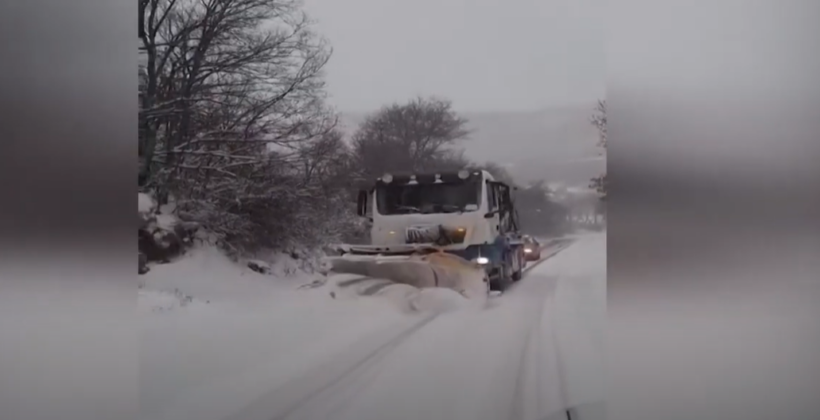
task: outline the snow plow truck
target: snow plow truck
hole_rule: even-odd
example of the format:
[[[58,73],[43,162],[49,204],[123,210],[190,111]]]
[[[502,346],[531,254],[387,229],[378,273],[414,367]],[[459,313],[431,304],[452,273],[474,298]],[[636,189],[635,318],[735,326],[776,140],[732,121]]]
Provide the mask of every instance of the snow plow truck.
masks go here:
[[[518,217],[511,195],[512,186],[495,180],[489,172],[481,170],[463,170],[457,172],[423,173],[402,175],[386,174],[358,193],[357,214],[370,222],[370,243],[362,245],[343,244],[335,247],[339,255],[330,259],[333,271],[382,278],[419,287],[445,287],[454,289],[468,297],[476,293],[487,293],[492,290],[502,291],[520,278],[525,264],[523,239],[519,229]]]

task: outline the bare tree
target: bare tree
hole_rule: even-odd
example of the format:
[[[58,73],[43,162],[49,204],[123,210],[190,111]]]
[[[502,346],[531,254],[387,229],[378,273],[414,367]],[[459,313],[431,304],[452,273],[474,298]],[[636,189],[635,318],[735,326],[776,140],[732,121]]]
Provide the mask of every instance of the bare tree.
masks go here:
[[[603,148],[605,152],[607,145],[607,123],[606,100],[599,100],[593,114],[590,118],[590,123],[599,131],[599,139],[598,146]],[[599,194],[602,201],[606,200],[608,191],[607,174],[605,173],[591,179],[590,188],[594,188]]]
[[[394,104],[383,108],[366,119],[353,136],[353,151],[357,166],[364,177],[375,177],[387,172],[411,172],[452,168],[467,162],[460,151],[454,148],[460,140],[466,139],[469,133],[465,128],[467,121],[453,110],[451,102],[436,98],[417,98],[405,104]]]
[[[458,171],[469,167],[472,163],[465,155],[464,150],[458,149],[447,149],[441,151],[427,161],[424,166],[425,169],[431,171],[450,171],[448,172]]]
[[[163,132],[163,148],[152,153],[163,153],[164,164],[193,149],[198,152],[212,148],[203,144],[246,142],[241,149],[261,148],[266,142],[291,143],[314,136],[307,121],[316,122],[311,117],[321,108],[323,83],[320,72],[329,57],[329,51],[322,40],[310,31],[308,18],[299,10],[300,2],[295,0],[141,0],[146,3],[147,19],[144,46],[147,57],[147,76],[144,112],[165,117],[155,119],[155,130]]]
[[[593,114],[590,118],[590,123],[599,131],[599,141],[598,145],[606,150],[607,144],[607,115],[606,100],[598,100],[596,107]]]
[[[223,241],[236,249],[318,241],[327,226],[317,222],[314,213],[339,209],[328,204],[338,198],[328,192],[328,172],[338,170],[333,154],[346,155],[340,140],[333,140],[336,117],[326,106],[322,70],[332,52],[323,39],[313,32],[300,0],[139,0],[145,11],[145,35],[142,47],[146,57],[141,114],[143,125],[141,143],[142,159],[141,172],[164,203],[171,194],[179,212],[202,222]],[[322,222],[333,218],[319,217]]]

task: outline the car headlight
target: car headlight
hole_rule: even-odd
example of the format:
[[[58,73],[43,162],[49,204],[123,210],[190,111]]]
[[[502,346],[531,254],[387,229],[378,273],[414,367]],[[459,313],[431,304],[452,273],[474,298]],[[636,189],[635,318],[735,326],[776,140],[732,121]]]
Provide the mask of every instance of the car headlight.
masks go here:
[[[489,263],[489,259],[485,257],[480,257],[476,258],[475,262],[481,265],[484,265]]]
[[[525,248],[524,251],[526,253],[531,253],[532,251],[533,250],[529,248]]]

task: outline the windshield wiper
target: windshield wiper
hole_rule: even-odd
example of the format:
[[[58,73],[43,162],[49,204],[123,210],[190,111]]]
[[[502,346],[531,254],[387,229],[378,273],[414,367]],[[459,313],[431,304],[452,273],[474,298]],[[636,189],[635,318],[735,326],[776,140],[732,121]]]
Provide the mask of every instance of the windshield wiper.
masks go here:
[[[445,204],[440,206],[442,208],[444,213],[451,213],[458,212],[463,213],[465,209],[461,206],[455,205]]]
[[[398,211],[402,211],[406,213],[421,213],[421,211],[419,208],[411,206],[399,206],[395,209]]]

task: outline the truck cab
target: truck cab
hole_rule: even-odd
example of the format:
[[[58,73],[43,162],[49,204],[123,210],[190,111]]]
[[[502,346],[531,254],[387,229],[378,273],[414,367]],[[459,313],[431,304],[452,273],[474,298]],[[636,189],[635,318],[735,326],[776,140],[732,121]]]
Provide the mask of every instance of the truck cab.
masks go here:
[[[371,220],[371,244],[367,247],[372,253],[391,254],[412,253],[424,249],[435,249],[454,254],[484,267],[492,289],[502,290],[511,282],[520,279],[524,265],[523,244],[518,225],[518,219],[511,196],[511,187],[503,182],[496,181],[489,172],[481,170],[399,175],[386,174],[375,181],[371,188],[360,191],[358,201],[358,214]]]

